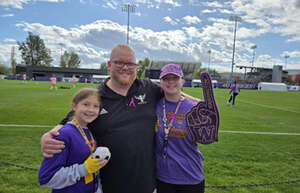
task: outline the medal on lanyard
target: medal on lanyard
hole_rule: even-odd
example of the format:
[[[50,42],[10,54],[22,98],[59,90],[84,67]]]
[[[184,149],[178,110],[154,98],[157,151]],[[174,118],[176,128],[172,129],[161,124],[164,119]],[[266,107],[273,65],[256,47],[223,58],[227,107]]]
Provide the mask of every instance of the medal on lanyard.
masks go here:
[[[169,119],[169,124],[167,124],[167,116],[166,112],[165,97],[163,100],[163,127],[165,135],[164,134],[163,147],[163,158],[166,158],[167,154],[168,138],[168,136],[169,132],[173,125],[174,120],[181,104],[184,99],[185,98],[180,98],[180,99],[177,105],[175,112]]]

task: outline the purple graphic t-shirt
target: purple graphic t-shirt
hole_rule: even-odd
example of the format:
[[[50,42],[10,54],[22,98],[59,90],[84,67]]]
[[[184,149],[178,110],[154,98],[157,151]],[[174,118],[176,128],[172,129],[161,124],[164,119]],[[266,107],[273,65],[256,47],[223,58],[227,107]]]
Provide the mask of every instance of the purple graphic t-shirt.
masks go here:
[[[184,99],[179,108],[175,116],[174,115],[176,108],[178,103],[172,102],[166,100],[165,106],[165,110],[167,119],[167,123],[174,118],[173,124],[169,131],[168,138],[168,142],[166,150],[167,155],[165,156],[163,155],[164,151],[164,139],[165,135],[163,117],[164,117],[163,104],[163,99],[161,99],[157,106],[156,112],[158,120],[155,128],[156,132],[156,160],[157,178],[161,181],[168,183],[175,184],[197,184],[201,182],[204,178],[203,164],[203,158],[201,152],[199,151],[197,143],[193,141],[186,124],[186,119],[185,115],[190,111],[192,107],[197,104],[187,99]]]

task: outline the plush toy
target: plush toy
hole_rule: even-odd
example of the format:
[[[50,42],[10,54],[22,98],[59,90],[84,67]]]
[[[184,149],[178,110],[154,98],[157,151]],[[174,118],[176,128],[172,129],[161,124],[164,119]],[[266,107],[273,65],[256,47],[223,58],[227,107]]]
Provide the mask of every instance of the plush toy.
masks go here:
[[[111,156],[111,154],[108,148],[106,147],[97,147],[94,153],[92,154],[93,158],[103,158],[107,160],[109,160]]]

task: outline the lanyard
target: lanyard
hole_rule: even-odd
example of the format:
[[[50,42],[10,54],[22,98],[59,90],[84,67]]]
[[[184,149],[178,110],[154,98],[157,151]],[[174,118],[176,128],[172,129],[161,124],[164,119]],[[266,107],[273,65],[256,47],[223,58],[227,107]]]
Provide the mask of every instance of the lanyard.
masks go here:
[[[89,140],[86,135],[86,134],[83,129],[79,123],[76,119],[73,119],[71,122],[78,130],[81,134],[84,139],[86,144],[87,144],[89,148],[91,153],[95,150],[95,141],[93,137],[93,136],[89,130],[88,131],[91,138],[91,141],[89,141]]]
[[[88,131],[91,138],[91,140],[90,142],[86,135],[82,127],[76,119],[73,119],[71,122],[78,130],[81,134],[89,148],[91,153],[92,154],[96,147],[96,144],[94,139],[93,136],[89,130]],[[88,175],[83,178],[85,178],[85,182],[86,184],[92,181],[93,181],[93,192],[95,192],[95,187],[97,183],[96,178],[97,177],[98,179],[98,171],[97,173],[89,174]]]
[[[168,135],[170,130],[173,126],[174,120],[182,102],[183,102],[184,98],[183,96],[179,101],[176,107],[175,113],[169,118],[169,123],[167,123],[168,119],[167,121],[166,105],[165,98],[163,98],[163,128],[165,135],[164,134],[163,147],[163,157],[166,158],[167,154],[168,139]]]

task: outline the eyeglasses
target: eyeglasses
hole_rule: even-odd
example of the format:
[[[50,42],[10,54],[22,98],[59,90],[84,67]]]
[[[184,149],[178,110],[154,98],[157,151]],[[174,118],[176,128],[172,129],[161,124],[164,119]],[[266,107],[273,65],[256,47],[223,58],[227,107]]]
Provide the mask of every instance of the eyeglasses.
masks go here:
[[[112,63],[114,63],[118,68],[122,68],[126,65],[129,69],[132,69],[136,67],[138,65],[135,63],[130,62],[116,61],[112,61]]]

